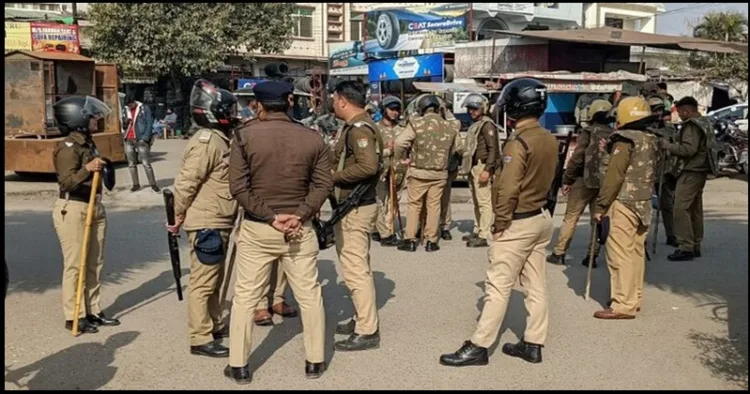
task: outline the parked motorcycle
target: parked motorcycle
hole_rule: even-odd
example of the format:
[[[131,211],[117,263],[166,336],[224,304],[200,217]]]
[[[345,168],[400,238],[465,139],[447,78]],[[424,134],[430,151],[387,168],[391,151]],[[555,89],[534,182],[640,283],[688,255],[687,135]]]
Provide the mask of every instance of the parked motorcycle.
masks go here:
[[[716,140],[720,147],[719,155],[719,170],[732,169],[743,174],[748,174],[748,136],[746,132],[740,131],[736,125],[725,120],[718,120],[714,122],[714,129],[716,136]]]

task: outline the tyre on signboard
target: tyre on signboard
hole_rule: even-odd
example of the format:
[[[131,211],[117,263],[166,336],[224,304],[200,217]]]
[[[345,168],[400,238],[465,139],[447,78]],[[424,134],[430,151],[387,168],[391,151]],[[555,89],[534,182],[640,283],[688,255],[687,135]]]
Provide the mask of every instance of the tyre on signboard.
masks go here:
[[[399,39],[400,30],[398,18],[391,12],[383,12],[377,17],[376,32],[376,36],[378,44],[382,49],[389,49],[395,47]]]

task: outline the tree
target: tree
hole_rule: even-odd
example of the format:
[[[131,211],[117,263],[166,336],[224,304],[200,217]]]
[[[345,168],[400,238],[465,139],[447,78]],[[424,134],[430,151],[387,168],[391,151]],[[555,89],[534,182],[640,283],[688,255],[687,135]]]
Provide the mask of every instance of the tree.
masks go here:
[[[697,53],[693,53],[690,57],[690,66],[695,69],[705,70],[708,77],[725,82],[738,91],[746,98],[747,92],[741,88],[740,82],[747,81],[748,69],[748,59],[747,54]],[[747,43],[747,37],[746,33],[748,24],[748,17],[740,12],[709,12],[697,23],[693,27],[693,36],[697,38],[723,41]]]

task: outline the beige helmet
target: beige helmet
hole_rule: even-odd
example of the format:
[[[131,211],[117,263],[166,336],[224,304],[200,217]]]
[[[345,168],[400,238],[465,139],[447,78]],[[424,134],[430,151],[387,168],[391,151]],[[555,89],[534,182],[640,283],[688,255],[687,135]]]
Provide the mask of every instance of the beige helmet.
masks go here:
[[[582,116],[582,121],[591,121],[594,117],[594,115],[600,112],[608,112],[612,109],[612,105],[609,101],[602,99],[596,99],[590,104],[585,108],[585,111]]]
[[[642,120],[651,116],[651,109],[648,103],[645,99],[638,97],[628,97],[621,100],[617,106],[616,115],[616,120],[618,127],[623,127],[634,122]]]
[[[653,95],[648,98],[648,103],[651,109],[652,113],[656,113],[660,114],[664,113],[666,109],[666,105],[665,100],[661,97],[657,95]]]

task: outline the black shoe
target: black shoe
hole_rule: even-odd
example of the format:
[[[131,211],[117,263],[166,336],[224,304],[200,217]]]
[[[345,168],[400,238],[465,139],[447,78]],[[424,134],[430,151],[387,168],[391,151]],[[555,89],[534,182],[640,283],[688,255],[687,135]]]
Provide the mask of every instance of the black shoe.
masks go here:
[[[674,236],[667,236],[666,245],[674,247],[678,247],[679,245],[679,244],[676,237]]]
[[[224,376],[232,380],[237,384],[244,385],[251,383],[252,379],[252,374],[251,374],[247,365],[243,367],[232,367],[228,365],[224,371]]]
[[[346,335],[350,335],[354,333],[356,322],[354,318],[352,318],[352,319],[345,323],[341,323],[337,324],[334,330],[335,334]]]
[[[371,240],[375,242],[381,242],[381,237],[379,233],[378,232],[374,232],[370,234]]]
[[[559,265],[564,265],[565,257],[565,255],[559,255],[552,253],[547,257],[546,261],[549,263]]]
[[[515,344],[509,343],[504,344],[502,348],[502,352],[510,356],[520,358],[531,363],[542,363],[542,345],[531,344],[521,340],[520,342]]]
[[[466,246],[472,248],[487,247],[489,246],[487,240],[483,238],[476,237],[476,238],[469,239],[466,243]]]
[[[448,366],[488,365],[488,349],[474,345],[471,341],[465,341],[461,348],[455,352],[441,355],[440,360],[440,364]]]
[[[130,190],[131,192],[135,192],[139,190],[140,190],[140,185],[136,184],[132,186]]]
[[[213,338],[216,340],[229,337],[229,326],[225,326],[220,330],[212,333]]]
[[[581,262],[583,266],[584,266],[588,267],[590,256],[591,255],[587,255]],[[592,268],[597,268],[597,261],[596,261],[598,256],[596,255],[594,255]]]
[[[229,356],[229,349],[216,342],[211,342],[205,345],[195,346],[191,346],[190,349],[191,354],[197,355],[201,355],[216,358],[225,358]]]
[[[388,247],[393,246],[397,246],[399,243],[399,238],[394,235],[392,235],[385,238],[382,238],[380,241],[381,246],[386,246]]]
[[[325,362],[311,363],[306,360],[305,363],[305,374],[308,379],[316,379],[322,376],[326,368]]]
[[[87,319],[82,318],[78,320],[78,333],[97,333],[98,331],[97,327],[90,323]],[[65,329],[72,331],[73,327],[73,322],[74,321],[70,320],[65,322]]]
[[[452,240],[452,236],[449,230],[445,229],[441,230],[440,238],[447,241],[448,241]]]
[[[345,340],[339,341],[335,343],[335,349],[339,351],[359,351],[379,348],[380,339],[379,332],[377,331],[371,335],[361,335],[354,333]]]
[[[437,243],[434,243],[430,241],[427,241],[425,246],[425,250],[428,252],[431,252],[439,250],[440,248]]]
[[[462,237],[462,241],[466,242],[474,238],[477,238],[479,234],[473,233],[466,235]]]
[[[689,252],[678,249],[674,252],[674,253],[667,256],[667,259],[671,261],[689,261],[693,260],[695,256],[694,252]]]
[[[697,258],[701,257],[701,252],[700,247],[694,247],[694,249],[693,253],[695,258]]]
[[[153,191],[157,193],[161,192],[159,187],[155,185],[152,185],[150,186]]]
[[[102,312],[97,315],[87,315],[86,318],[92,325],[99,326],[115,326],[120,325],[120,320],[112,318],[107,318]]]
[[[406,239],[404,240],[403,240],[398,244],[397,249],[403,251],[408,251],[413,252],[417,250],[418,242],[417,240],[413,239]]]

